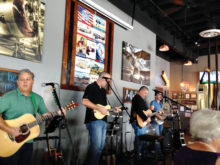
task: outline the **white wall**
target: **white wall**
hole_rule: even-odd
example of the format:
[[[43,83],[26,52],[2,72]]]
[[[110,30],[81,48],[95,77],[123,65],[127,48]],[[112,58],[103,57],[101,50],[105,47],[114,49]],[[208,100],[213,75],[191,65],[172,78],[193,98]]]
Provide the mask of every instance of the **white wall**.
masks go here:
[[[64,32],[65,10],[65,0],[51,0],[49,1],[45,1],[46,5],[43,50],[42,63],[36,63],[28,61],[5,56],[0,56],[1,67],[6,68],[15,69],[30,68],[36,75],[35,84],[33,90],[43,96],[50,111],[54,111],[57,109],[52,97],[50,87],[41,87],[41,82],[55,82],[60,83],[61,75],[62,56]],[[160,79],[161,71],[166,70],[169,78],[169,62],[166,61],[160,58],[155,56],[156,42],[156,35],[134,20],[134,31],[127,31],[115,24],[113,51],[113,69],[112,76],[119,94],[122,99],[122,91],[123,87],[126,87],[139,89],[141,85],[121,80],[122,40],[132,44],[137,47],[141,48],[145,51],[151,53],[151,74],[150,81],[148,102],[154,98],[154,92],[152,91],[158,83],[163,83]],[[74,143],[74,148],[79,155],[78,164],[82,164],[88,145],[88,133],[83,123],[85,115],[85,108],[81,105],[72,112],[67,112],[67,116],[69,125],[69,129]],[[64,90],[60,90],[61,102],[62,106],[72,100],[81,103],[81,100],[83,92]],[[95,0],[95,2],[124,20],[130,23],[131,22],[131,18],[105,0]],[[42,152],[45,150],[46,146],[44,141],[35,142],[35,150],[34,159],[36,160],[34,163],[38,164],[42,157]],[[123,111],[123,132],[130,132],[128,137],[127,137],[129,145],[132,143],[133,137],[133,131],[128,121],[128,115]],[[70,142],[66,132],[66,130],[62,130],[62,146],[65,150],[64,155],[66,157],[71,155],[69,148],[71,148]],[[109,99],[113,105],[120,105],[114,96],[110,94]],[[130,104],[126,104],[129,108],[130,112]],[[133,149],[128,146],[128,150]]]

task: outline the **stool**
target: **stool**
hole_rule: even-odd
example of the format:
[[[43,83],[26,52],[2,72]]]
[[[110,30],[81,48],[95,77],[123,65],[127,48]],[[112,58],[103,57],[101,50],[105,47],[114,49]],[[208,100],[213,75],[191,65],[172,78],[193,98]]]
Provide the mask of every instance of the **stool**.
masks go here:
[[[158,161],[158,149],[157,144],[162,141],[164,137],[160,135],[154,135],[144,134],[139,136],[139,140],[153,142],[155,149],[155,160]]]

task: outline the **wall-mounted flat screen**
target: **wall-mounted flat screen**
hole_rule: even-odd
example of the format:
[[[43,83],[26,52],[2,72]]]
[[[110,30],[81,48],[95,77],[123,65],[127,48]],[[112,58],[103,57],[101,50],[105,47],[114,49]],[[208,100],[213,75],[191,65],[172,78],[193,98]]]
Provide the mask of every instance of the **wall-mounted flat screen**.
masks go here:
[[[200,83],[203,84],[209,83],[208,82],[208,72],[199,72]],[[210,74],[210,83],[216,83],[216,71],[211,71]],[[218,71],[218,83],[220,83],[220,71]]]

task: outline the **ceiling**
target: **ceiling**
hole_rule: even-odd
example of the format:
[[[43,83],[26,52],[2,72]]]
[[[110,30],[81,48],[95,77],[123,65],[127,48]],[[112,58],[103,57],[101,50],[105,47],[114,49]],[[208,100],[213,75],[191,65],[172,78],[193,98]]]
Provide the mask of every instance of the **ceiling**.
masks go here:
[[[157,49],[158,51],[160,45],[164,43],[168,44],[171,48],[169,52],[161,52],[157,51],[157,56],[158,55],[170,61],[177,60],[193,60],[193,62],[197,62],[197,57],[200,56],[207,55],[209,52],[209,41],[210,43],[210,52],[215,54],[216,50],[216,44],[217,44],[220,49],[220,41],[216,42],[216,38],[211,38],[209,39],[200,37],[198,32],[212,28],[220,28],[220,0],[107,0],[110,2],[152,31],[157,34]]]

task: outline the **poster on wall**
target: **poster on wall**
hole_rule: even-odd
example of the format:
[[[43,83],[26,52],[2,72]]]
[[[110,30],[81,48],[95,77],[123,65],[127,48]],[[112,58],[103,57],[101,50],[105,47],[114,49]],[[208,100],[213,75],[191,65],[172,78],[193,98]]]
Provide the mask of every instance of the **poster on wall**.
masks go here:
[[[86,48],[87,44],[87,38],[79,34],[77,34],[77,39],[76,52],[76,56],[85,57],[86,57],[86,50],[87,46]]]
[[[122,44],[122,76],[121,74],[122,80],[123,80],[149,86],[150,84],[150,53],[148,53],[141,49],[134,46],[133,45],[123,41]]]
[[[90,81],[90,75],[87,73],[76,71],[75,70],[74,76],[75,82],[74,80],[74,85],[85,87],[88,85],[89,85]]]
[[[34,62],[40,62],[42,56],[43,38],[44,24],[45,4],[39,0],[33,0],[31,1],[27,0],[23,0],[16,3],[13,1],[2,1],[0,6],[12,6],[6,10],[1,10],[0,33],[0,55],[4,55],[31,61]]]
[[[104,19],[100,17],[95,14],[92,14],[91,12],[79,5],[78,8],[78,12],[77,35],[76,49],[75,66],[75,74],[74,72],[75,85],[84,87],[90,83],[91,83],[97,80],[100,72],[104,71],[105,53],[105,39],[106,23],[105,19]]]
[[[100,73],[104,71],[112,73],[112,69],[113,43],[112,37],[114,33],[114,22],[108,19],[103,15],[94,10],[78,1],[66,0],[66,10],[65,15],[70,17],[66,17],[65,22],[65,30],[63,50],[62,66],[61,79],[61,88],[63,89],[78,90],[83,91],[88,84],[93,82],[97,80]]]
[[[87,39],[86,53],[86,58],[89,58],[95,60],[96,58],[96,43],[94,41],[88,40]]]

